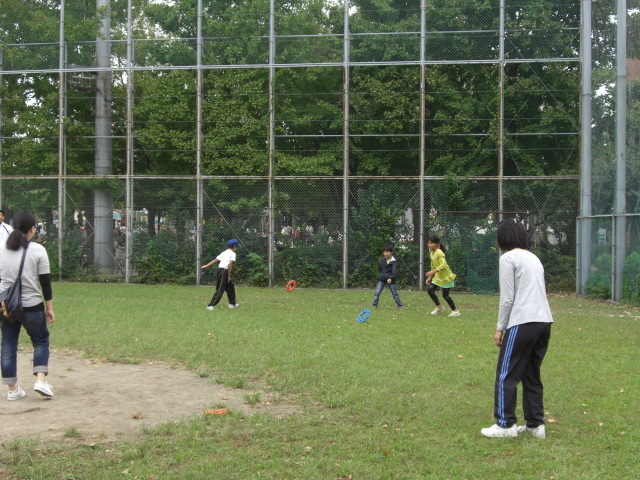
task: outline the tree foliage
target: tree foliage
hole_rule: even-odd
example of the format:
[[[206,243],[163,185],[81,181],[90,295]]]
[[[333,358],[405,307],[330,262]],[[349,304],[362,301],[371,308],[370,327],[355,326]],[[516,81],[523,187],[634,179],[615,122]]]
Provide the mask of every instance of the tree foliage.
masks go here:
[[[424,54],[428,61],[460,60],[460,64],[427,65],[424,69],[425,111],[420,110],[420,0],[351,0],[349,14],[350,60],[362,64],[344,70],[344,14],[341,3],[321,0],[276,1],[275,18],[275,78],[269,77],[269,0],[202,0],[202,124],[196,124],[198,72],[189,67],[197,62],[197,0],[154,1],[133,0],[133,65],[146,68],[130,74],[117,70],[113,76],[114,174],[125,174],[126,84],[133,81],[133,174],[195,176],[197,154],[203,175],[267,176],[272,153],[275,175],[372,176],[416,176],[421,174],[421,146],[424,150],[424,174],[446,178],[427,187],[426,201],[440,210],[495,210],[496,200],[467,177],[498,174],[499,130],[498,3],[484,0],[436,0],[427,2],[427,27]],[[578,166],[579,73],[576,62],[517,63],[517,59],[545,57],[575,59],[578,53],[579,2],[507,2],[504,93],[505,175],[577,174]],[[1,0],[0,29],[3,69],[52,68],[51,74],[4,75],[0,91],[2,101],[3,175],[57,174],[58,167],[58,1]],[[67,89],[65,108],[66,173],[80,175],[93,173],[95,87],[91,81],[100,16],[111,14],[112,65],[126,66],[126,0],[111,0],[111,11],[96,12],[95,1],[66,2],[65,35],[67,64],[83,71],[64,75]],[[280,218],[292,221],[300,210],[322,225],[342,225],[342,185],[338,182],[294,183],[276,183],[275,198]],[[182,241],[189,241],[187,224],[195,221],[195,188],[180,180],[164,181],[161,186],[137,179],[135,187],[136,208],[149,211],[148,233],[155,236],[154,214],[172,212]],[[205,184],[205,221],[212,222],[233,212],[254,219],[261,215],[267,192],[264,182],[250,180],[234,188],[216,180]],[[559,194],[548,184],[531,184],[528,188],[505,190],[515,208],[529,208],[540,199]],[[597,98],[595,130],[610,131],[611,95]],[[376,223],[367,216],[378,203],[373,193],[365,203],[361,193],[352,197],[354,219]],[[603,6],[595,2],[597,32],[610,46],[611,24]],[[597,61],[608,70],[597,81],[608,85],[615,51],[603,47]],[[399,202],[386,216],[389,230],[398,227],[392,219],[406,206]],[[274,132],[270,132],[270,80],[273,84]],[[306,63],[336,62],[332,67],[301,66]],[[603,178],[611,179],[611,164],[602,167]],[[382,237],[366,247],[375,255]],[[198,128],[202,133],[201,152],[196,151]],[[630,133],[640,132],[632,116]],[[611,143],[596,146],[606,155]],[[349,75],[349,93],[344,93],[345,75]],[[550,202],[556,211],[568,205]],[[426,134],[421,143],[421,116]],[[605,187],[597,195],[611,195]],[[159,272],[150,264],[150,276]],[[367,63],[388,62],[384,67]]]

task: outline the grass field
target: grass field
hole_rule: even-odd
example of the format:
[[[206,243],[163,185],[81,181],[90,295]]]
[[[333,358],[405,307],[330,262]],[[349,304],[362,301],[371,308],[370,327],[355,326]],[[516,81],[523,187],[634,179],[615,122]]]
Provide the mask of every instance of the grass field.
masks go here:
[[[262,384],[284,401],[299,404],[303,413],[281,418],[259,415],[198,416],[144,431],[138,442],[88,446],[80,437],[50,444],[33,441],[5,442],[0,451],[1,466],[16,479],[343,479],[366,480],[389,479],[640,479],[640,388],[639,367],[640,311],[636,308],[555,295],[550,299],[555,321],[550,347],[543,366],[548,438],[486,439],[478,432],[493,423],[493,383],[498,350],[493,344],[498,298],[494,296],[454,295],[462,317],[429,316],[432,305],[425,292],[399,292],[407,308],[398,312],[387,289],[382,293],[380,306],[364,324],[356,321],[359,311],[370,306],[373,291],[307,290],[238,288],[239,309],[219,308],[212,312],[204,310],[212,288],[63,283],[54,285],[56,322],[52,330],[52,345],[119,362],[136,363],[145,360],[160,360],[185,366],[210,380],[233,385]]]

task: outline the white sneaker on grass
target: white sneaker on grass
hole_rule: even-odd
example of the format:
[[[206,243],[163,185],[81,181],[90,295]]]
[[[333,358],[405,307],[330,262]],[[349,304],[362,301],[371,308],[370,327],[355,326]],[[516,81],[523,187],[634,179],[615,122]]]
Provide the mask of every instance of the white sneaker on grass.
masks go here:
[[[536,427],[521,426],[517,428],[519,434],[526,434],[530,435],[535,438],[545,438],[546,434],[545,425],[543,424]]]
[[[239,307],[239,304],[231,304],[227,307],[230,309],[236,308]]]
[[[511,427],[507,428],[503,428],[496,424],[488,428],[484,428],[481,430],[481,434],[489,438],[513,438],[517,437],[518,433],[518,428],[515,424]]]
[[[206,310],[211,311],[215,310],[214,309],[214,307],[212,306],[208,306],[207,305]]]
[[[436,315],[442,312],[445,308],[442,306],[438,306],[429,314],[434,315]]]
[[[460,311],[456,309],[457,310],[452,311],[448,316],[449,317],[454,317],[459,316],[461,315]]]
[[[41,396],[50,398],[53,397],[53,393],[51,389],[51,385],[50,385],[45,381],[36,381],[33,390],[40,394]]]
[[[18,385],[15,390],[9,390],[7,397],[8,402],[9,401],[14,401],[22,398],[26,396],[26,394]]]

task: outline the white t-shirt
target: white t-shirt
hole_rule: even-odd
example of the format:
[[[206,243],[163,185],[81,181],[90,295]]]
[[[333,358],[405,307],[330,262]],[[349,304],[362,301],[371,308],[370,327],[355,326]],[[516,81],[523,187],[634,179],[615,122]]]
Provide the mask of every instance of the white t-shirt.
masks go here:
[[[227,249],[218,255],[216,258],[219,262],[219,268],[228,269],[230,262],[236,262],[236,253],[231,249]]]
[[[23,306],[28,307],[35,306],[43,302],[43,298],[39,281],[39,274],[50,274],[50,266],[48,256],[44,247],[37,243],[30,243],[27,249],[22,275],[22,300]],[[2,279],[0,283],[0,292],[4,291],[14,283],[17,277],[23,252],[22,247],[17,251],[10,250],[6,248],[6,242],[0,245],[0,278]]]
[[[553,323],[553,319],[546,294],[544,275],[544,268],[536,255],[527,250],[521,249],[514,249],[503,254],[500,258],[499,264],[500,296],[499,314],[497,330],[504,331],[516,325],[533,322]]]
[[[0,243],[5,244],[10,234],[13,230],[13,228],[9,225],[3,222],[4,223],[0,223]]]

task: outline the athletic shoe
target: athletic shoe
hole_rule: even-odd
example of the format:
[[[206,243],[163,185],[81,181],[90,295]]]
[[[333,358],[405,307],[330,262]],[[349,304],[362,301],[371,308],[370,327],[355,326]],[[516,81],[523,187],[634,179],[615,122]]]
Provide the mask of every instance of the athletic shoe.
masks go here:
[[[515,424],[511,427],[507,428],[503,428],[496,424],[488,428],[484,428],[481,430],[481,434],[489,438],[513,438],[517,437],[518,433],[518,428]]]
[[[442,312],[445,308],[442,306],[438,306],[429,314],[434,315],[436,315]]]
[[[9,401],[13,401],[17,400],[26,396],[26,394],[18,385],[17,387],[14,391],[10,390],[8,391],[7,400]]]
[[[51,386],[45,381],[36,381],[33,390],[40,394],[41,396],[46,397],[53,397],[53,393],[51,389]]]
[[[458,310],[454,310],[447,316],[450,317],[456,317],[461,315],[460,311]]]
[[[231,304],[227,307],[230,309],[236,308],[239,307],[239,304]]]
[[[545,425],[543,424],[536,427],[521,426],[517,428],[519,434],[528,434],[536,438],[545,438],[546,436]]]
[[[208,306],[207,305],[206,310],[211,311],[215,310],[214,309],[214,307],[212,306]]]
[[[402,306],[397,306],[398,311],[399,310],[403,310],[405,308]]]

